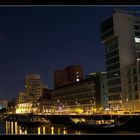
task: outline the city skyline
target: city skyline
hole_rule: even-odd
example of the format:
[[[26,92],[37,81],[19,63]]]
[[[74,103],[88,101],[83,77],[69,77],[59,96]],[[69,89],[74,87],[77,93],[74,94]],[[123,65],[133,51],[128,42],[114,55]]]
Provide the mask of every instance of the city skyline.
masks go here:
[[[1,59],[1,68],[0,72],[1,76],[0,85],[0,99],[5,98],[11,99],[17,96],[20,91],[24,90],[24,82],[26,74],[36,73],[41,75],[41,78],[44,83],[47,84],[50,89],[53,88],[53,81],[54,71],[58,69],[62,69],[67,66],[72,65],[82,65],[84,69],[84,76],[91,72],[102,71],[106,71],[105,66],[105,55],[103,45],[101,41],[100,34],[100,25],[104,20],[110,16],[115,8],[126,10],[138,10],[139,7],[124,7],[109,6],[99,7],[95,6],[91,7],[86,7],[58,6],[54,7],[49,6],[43,7],[0,7],[0,11],[1,23],[0,31]]]

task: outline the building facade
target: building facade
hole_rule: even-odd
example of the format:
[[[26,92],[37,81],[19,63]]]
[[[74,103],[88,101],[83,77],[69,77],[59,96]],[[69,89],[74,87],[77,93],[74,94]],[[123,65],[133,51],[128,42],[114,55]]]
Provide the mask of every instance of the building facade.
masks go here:
[[[91,77],[91,75],[84,79],[79,82],[72,83],[68,85],[66,85],[60,88],[55,89],[52,93],[51,91],[52,100],[52,104],[56,111],[62,111],[67,110],[70,114],[70,112],[74,112],[74,110],[80,112],[94,112],[95,110],[99,110],[107,108],[106,104],[107,100],[106,97],[108,96],[104,96],[102,95],[107,95],[106,90],[106,81],[102,79],[106,79],[106,77],[102,75],[107,75],[102,73],[94,73]],[[105,98],[106,100],[105,100],[101,98]]]
[[[74,65],[66,67],[64,70],[56,70],[54,74],[54,87],[57,88],[61,87],[74,82],[78,82],[83,79],[83,67],[79,65]]]
[[[126,106],[128,98],[128,69],[132,66],[137,67],[138,62],[137,61],[139,57],[140,39],[140,17],[133,14],[129,12],[125,11],[115,10],[117,11],[113,12],[111,17],[104,21],[101,25],[101,36],[105,49],[106,60],[107,78],[108,91],[109,101],[110,108],[116,110],[120,109],[124,109]],[[139,97],[139,93],[137,93],[138,95]]]
[[[26,75],[25,82],[25,89],[27,94],[29,95],[33,95],[34,94],[34,90],[36,87],[41,85],[42,83],[41,84],[41,79],[39,74],[28,74],[30,75]]]
[[[28,102],[29,99],[28,94],[27,94],[24,92],[19,92],[18,96],[17,97],[16,104],[18,104]]]
[[[25,90],[24,92],[20,92],[17,97],[16,104],[20,104],[28,102],[31,102],[32,103],[32,107],[37,107],[37,103],[39,99],[39,97],[40,99],[42,95],[48,91],[48,87],[47,85],[43,85],[41,81],[40,75],[38,74],[30,74],[26,76],[25,81]]]
[[[25,102],[27,103],[23,103],[17,104],[15,112],[17,114],[26,114],[30,113],[35,112],[36,109],[32,107],[32,103],[30,102]]]
[[[54,90],[47,90],[45,91],[44,91],[43,95],[42,95],[40,99],[39,97],[38,104],[38,112],[41,113],[49,113],[49,114],[53,112],[52,109],[52,99],[50,93]]]

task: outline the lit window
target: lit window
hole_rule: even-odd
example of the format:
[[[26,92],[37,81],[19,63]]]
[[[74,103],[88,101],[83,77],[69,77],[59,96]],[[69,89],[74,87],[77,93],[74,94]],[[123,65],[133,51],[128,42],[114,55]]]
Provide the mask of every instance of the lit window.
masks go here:
[[[135,41],[136,43],[140,43],[140,38],[135,37]]]
[[[79,79],[76,79],[77,82],[79,82]]]

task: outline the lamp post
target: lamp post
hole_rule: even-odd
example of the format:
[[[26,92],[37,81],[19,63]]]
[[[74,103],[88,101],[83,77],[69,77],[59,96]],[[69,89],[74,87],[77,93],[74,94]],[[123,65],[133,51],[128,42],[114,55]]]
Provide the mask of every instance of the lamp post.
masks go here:
[[[90,101],[90,105],[92,106],[92,102],[93,103],[91,99]]]
[[[120,100],[119,103],[120,103],[120,107],[119,110],[122,109],[122,100]]]
[[[127,112],[129,110],[128,105],[128,97],[126,100],[126,106]]]
[[[77,108],[77,104],[79,103],[75,102]]]
[[[59,107],[60,100],[57,100],[58,110],[59,113],[59,109],[60,105]]]
[[[45,113],[44,109],[44,105],[43,104],[43,109],[42,113],[44,114]]]
[[[91,99],[90,101],[90,111],[92,112],[93,105],[93,101]]]
[[[38,105],[40,105],[38,101],[37,106],[37,113],[41,112],[40,111],[40,106]]]

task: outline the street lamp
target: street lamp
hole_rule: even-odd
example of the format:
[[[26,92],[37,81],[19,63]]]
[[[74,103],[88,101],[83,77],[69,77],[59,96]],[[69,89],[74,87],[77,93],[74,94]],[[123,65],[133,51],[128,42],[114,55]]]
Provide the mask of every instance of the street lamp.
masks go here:
[[[90,104],[92,105],[92,100],[90,100]]]
[[[60,100],[57,100],[58,109],[58,113],[59,111],[60,105],[59,107]]]
[[[80,106],[80,103],[78,103],[78,106]]]
[[[120,107],[117,109],[122,110],[122,100],[120,100],[119,103],[120,103]]]
[[[126,104],[127,106],[126,107],[128,112],[128,97],[126,100]]]
[[[94,101],[94,109],[96,106],[96,101]]]

